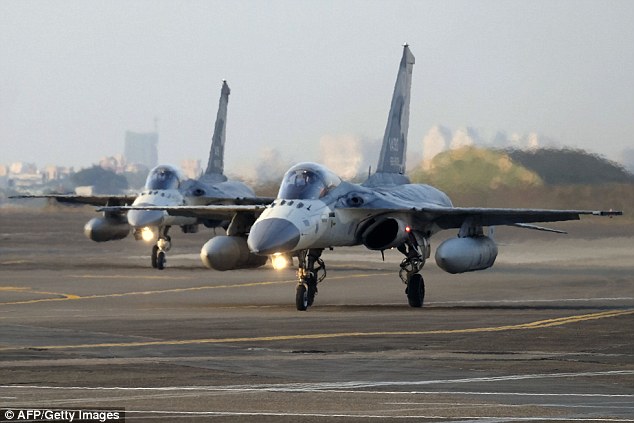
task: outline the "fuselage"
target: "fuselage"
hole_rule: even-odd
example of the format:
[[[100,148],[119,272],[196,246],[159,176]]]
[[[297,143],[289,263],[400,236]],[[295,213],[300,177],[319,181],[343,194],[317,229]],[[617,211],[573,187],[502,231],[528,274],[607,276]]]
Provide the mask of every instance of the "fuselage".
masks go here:
[[[130,210],[127,214],[127,218],[130,225],[135,228],[152,227],[179,225],[187,225],[196,224],[197,218],[178,216],[170,216],[166,211],[146,210]],[[178,189],[163,189],[161,190],[150,190],[141,192],[132,205],[135,206],[168,206],[187,205],[185,198]]]
[[[215,181],[211,180],[206,181],[204,177],[199,180],[185,180],[176,168],[166,165],[160,165],[150,171],[144,189],[134,201],[132,206],[167,206],[200,205],[208,204],[210,198],[218,198],[218,204],[224,199],[228,201],[235,198],[253,197],[255,195],[251,189],[241,182],[224,180]],[[190,217],[169,215],[167,212],[158,210],[130,210],[127,214],[128,223],[135,229],[149,227],[179,226],[194,225],[201,222],[196,218]]]
[[[323,248],[369,244],[364,235],[368,230],[372,231],[382,218],[421,228],[420,222],[410,222],[411,216],[393,210],[417,207],[451,207],[451,202],[445,194],[431,186],[419,184],[406,184],[390,186],[366,186],[342,181],[323,166],[312,163],[301,163],[288,171],[282,184],[277,199],[261,214],[252,227],[248,239],[250,249],[259,254],[287,253],[312,248]],[[431,234],[439,229],[430,225],[426,230]]]

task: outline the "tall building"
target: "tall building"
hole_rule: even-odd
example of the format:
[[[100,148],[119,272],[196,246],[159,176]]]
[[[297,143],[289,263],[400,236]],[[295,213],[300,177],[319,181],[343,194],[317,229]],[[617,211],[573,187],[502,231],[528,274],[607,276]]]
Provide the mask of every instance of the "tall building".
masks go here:
[[[191,179],[196,179],[201,177],[202,173],[201,164],[201,160],[191,159],[185,159],[181,161],[181,169],[185,176]]]
[[[127,164],[141,164],[150,169],[154,167],[158,164],[158,132],[142,133],[138,133],[130,131],[126,131],[125,138],[125,149],[124,153]]]

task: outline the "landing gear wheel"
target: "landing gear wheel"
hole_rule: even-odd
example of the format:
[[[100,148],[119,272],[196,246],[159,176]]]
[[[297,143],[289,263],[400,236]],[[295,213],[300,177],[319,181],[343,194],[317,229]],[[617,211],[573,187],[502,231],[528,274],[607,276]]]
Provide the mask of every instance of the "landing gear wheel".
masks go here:
[[[408,282],[406,291],[408,302],[411,307],[415,307],[420,308],[423,304],[425,294],[425,290],[424,281],[422,275],[417,273],[410,276]]]
[[[308,306],[312,306],[314,302],[315,297],[317,293],[317,282],[316,277],[312,276],[310,276],[306,278],[307,291],[307,304]]]
[[[157,269],[162,270],[165,268],[166,260],[166,256],[164,251],[159,251],[157,255]]]
[[[158,262],[157,258],[159,249],[157,245],[154,245],[152,249],[151,262],[153,268],[157,268],[158,266]]]
[[[297,284],[296,293],[296,306],[297,310],[302,311],[306,311],[308,307],[308,290],[305,284]]]

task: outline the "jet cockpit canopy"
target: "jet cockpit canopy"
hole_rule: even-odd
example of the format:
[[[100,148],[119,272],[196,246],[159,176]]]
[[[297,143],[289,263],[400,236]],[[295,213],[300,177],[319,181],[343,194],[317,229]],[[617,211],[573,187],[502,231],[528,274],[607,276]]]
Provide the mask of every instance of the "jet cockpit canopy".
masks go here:
[[[159,165],[151,170],[146,180],[145,189],[150,190],[167,190],[176,189],[180,188],[181,178],[179,171],[174,167],[167,165]]]
[[[285,175],[278,194],[278,198],[288,200],[301,199],[305,200],[322,198],[331,190],[336,187],[341,183],[341,179],[335,174],[325,167],[315,163],[300,163],[289,169]]]

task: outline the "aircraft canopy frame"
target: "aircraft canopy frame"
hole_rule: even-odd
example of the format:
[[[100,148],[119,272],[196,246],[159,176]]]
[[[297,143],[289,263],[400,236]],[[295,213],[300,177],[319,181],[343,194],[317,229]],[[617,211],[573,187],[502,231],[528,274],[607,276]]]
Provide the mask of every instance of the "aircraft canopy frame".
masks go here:
[[[278,198],[289,200],[313,200],[322,198],[342,182],[338,176],[324,166],[314,163],[301,163],[294,166],[287,171],[284,177],[278,194]]]

